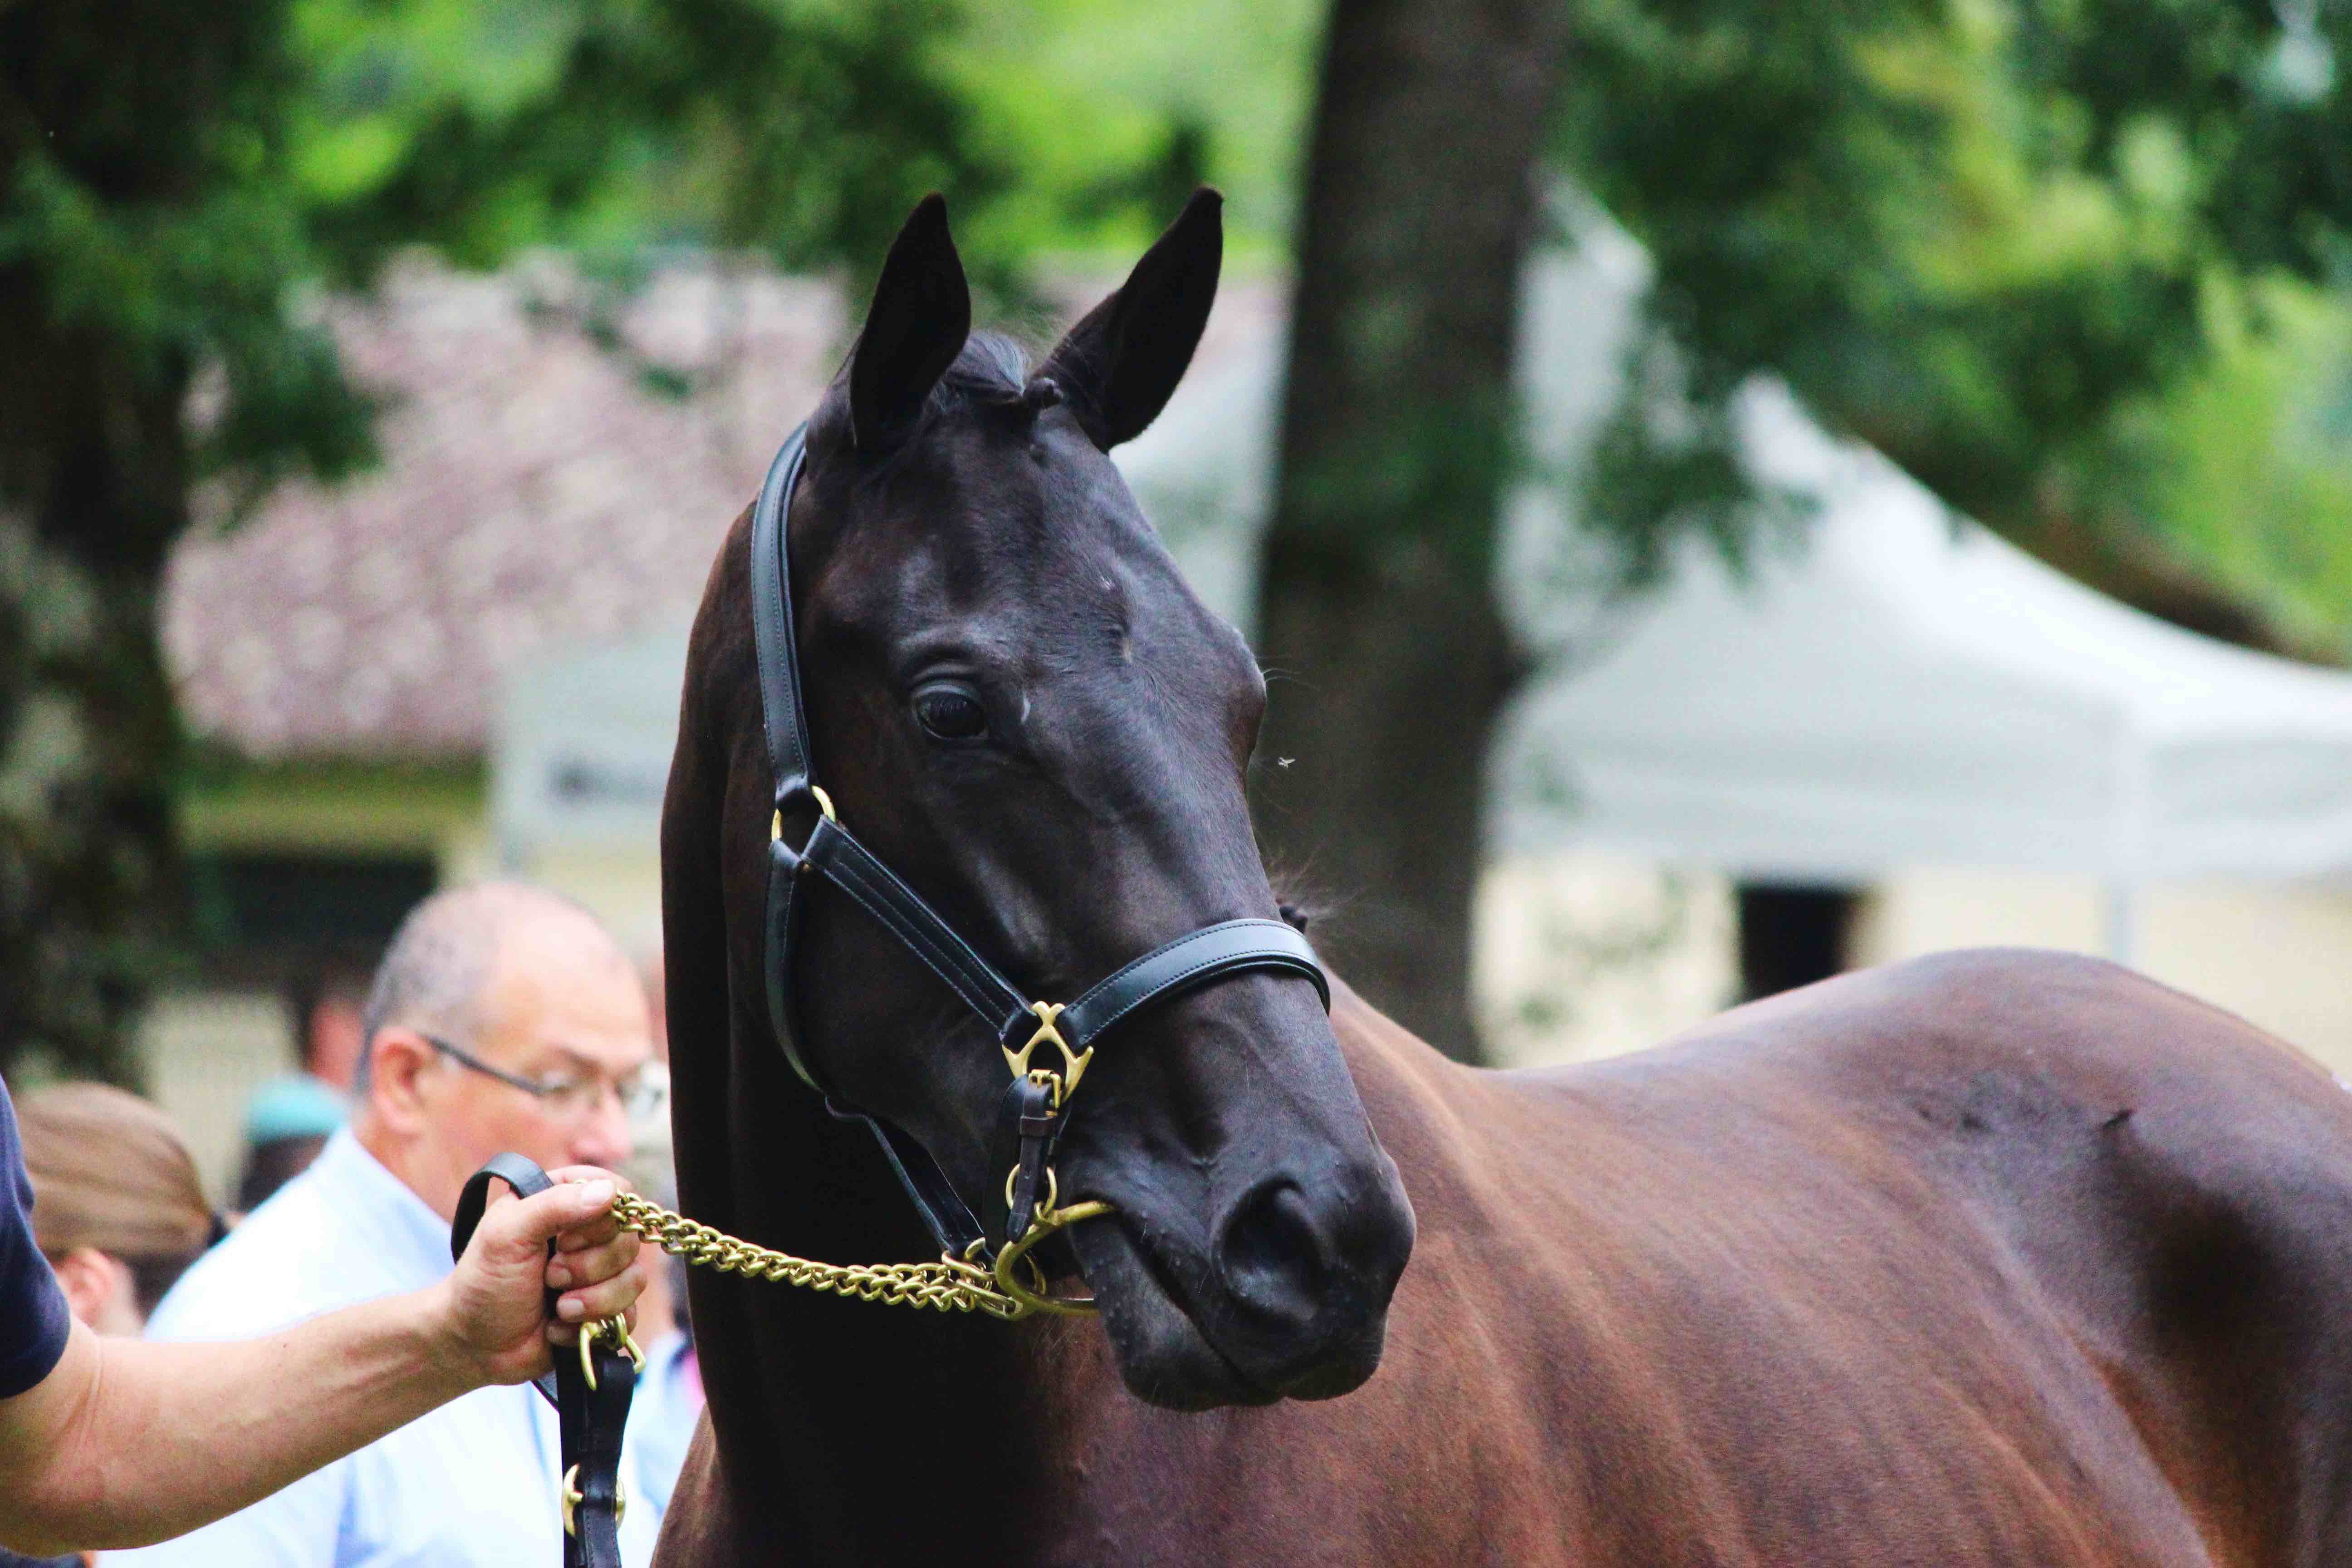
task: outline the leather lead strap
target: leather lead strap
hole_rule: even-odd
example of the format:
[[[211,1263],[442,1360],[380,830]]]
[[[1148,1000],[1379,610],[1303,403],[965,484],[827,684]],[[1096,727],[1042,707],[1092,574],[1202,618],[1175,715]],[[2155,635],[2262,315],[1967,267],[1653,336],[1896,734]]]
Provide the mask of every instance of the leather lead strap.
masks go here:
[[[572,1526],[563,1538],[563,1568],[623,1568],[618,1538],[620,1503],[619,1471],[622,1443],[635,1378],[635,1363],[621,1349],[600,1338],[590,1348],[597,1373],[592,1389],[578,1354],[568,1349],[557,1351],[553,1372],[533,1381],[533,1386],[556,1407],[559,1418],[562,1484],[579,1494],[566,1510]],[[520,1197],[530,1197],[553,1185],[541,1168],[518,1153],[505,1152],[494,1157],[471,1177],[463,1189],[453,1217],[451,1246],[453,1258],[462,1257],[488,1205],[492,1180],[504,1181]],[[545,1313],[553,1321],[559,1292],[551,1289],[545,1295]]]

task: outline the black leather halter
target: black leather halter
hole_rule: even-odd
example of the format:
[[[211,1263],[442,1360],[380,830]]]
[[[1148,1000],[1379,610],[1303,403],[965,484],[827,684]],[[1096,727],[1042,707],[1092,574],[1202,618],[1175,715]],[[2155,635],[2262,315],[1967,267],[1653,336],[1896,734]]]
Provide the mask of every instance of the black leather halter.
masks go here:
[[[830,799],[814,783],[793,616],[786,520],[805,455],[805,423],[788,438],[772,464],[755,508],[750,537],[752,608],[764,727],[775,785],[766,890],[765,955],[767,1001],[772,1026],[786,1060],[837,1118],[866,1124],[944,1252],[960,1258],[1019,1239],[1031,1220],[1041,1177],[1064,1122],[1063,1107],[1097,1041],[1124,1020],[1177,993],[1245,971],[1270,970],[1307,979],[1329,1008],[1328,981],[1302,933],[1276,920],[1243,919],[1214,923],[1181,936],[1133,960],[1063,1008],[1031,1000],[839,824]],[[1005,1217],[994,1238],[957,1192],[930,1152],[903,1129],[843,1101],[820,1082],[803,1051],[792,971],[803,909],[799,890],[809,875],[823,875],[901,942],[992,1031],[1015,1070],[998,1118],[998,1149],[1015,1162],[1004,1193],[984,1200],[992,1212],[1003,1195]],[[1067,1079],[1024,1071],[1030,1051],[1045,1042],[1060,1045]],[[785,823],[814,808],[814,826],[797,851],[782,837]]]

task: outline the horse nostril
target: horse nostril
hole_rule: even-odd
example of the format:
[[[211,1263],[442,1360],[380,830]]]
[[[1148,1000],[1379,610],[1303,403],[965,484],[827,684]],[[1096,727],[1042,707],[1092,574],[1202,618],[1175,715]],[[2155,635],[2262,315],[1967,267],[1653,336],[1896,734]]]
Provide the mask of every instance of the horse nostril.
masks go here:
[[[1228,1289],[1236,1299],[1268,1315],[1301,1321],[1313,1318],[1322,1305],[1332,1271],[1328,1243],[1304,1193],[1288,1178],[1277,1178],[1260,1184],[1231,1213],[1222,1233],[1219,1263]]]

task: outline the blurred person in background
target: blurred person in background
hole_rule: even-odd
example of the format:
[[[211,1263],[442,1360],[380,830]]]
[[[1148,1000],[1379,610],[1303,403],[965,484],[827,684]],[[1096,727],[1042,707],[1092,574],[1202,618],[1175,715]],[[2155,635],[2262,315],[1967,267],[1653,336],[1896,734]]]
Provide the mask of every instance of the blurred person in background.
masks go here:
[[[448,1225],[465,1181],[491,1155],[511,1149],[548,1167],[576,1163],[624,1168],[631,1153],[630,1120],[651,1054],[646,1003],[635,968],[594,917],[555,894],[520,883],[493,883],[440,893],[409,912],[382,961],[368,995],[352,1122],[331,1138],[316,1162],[188,1271],[153,1315],[150,1338],[179,1341],[248,1334],[353,1300],[429,1286],[449,1273]],[[553,1412],[528,1388],[485,1390],[457,1401],[239,1513],[173,1542],[107,1559],[110,1568],[321,1568],[328,1564],[393,1562],[490,1567],[555,1559],[562,1541],[558,1502],[560,1437]],[[632,1565],[648,1561],[661,1512],[652,1498],[627,1511],[621,1531],[625,1556]],[[643,1474],[633,1449],[624,1454],[624,1475]]]
[[[247,1111],[247,1152],[234,1206],[240,1212],[251,1212],[292,1177],[306,1169],[348,1117],[350,1091],[365,1040],[364,1005],[368,984],[365,976],[330,963],[310,969],[287,989],[287,1006],[299,1059],[299,1070],[267,1081],[255,1091]]]
[[[666,965],[662,952],[656,947],[643,956],[640,965],[640,975],[648,1001],[653,1050],[656,1060],[666,1065],[669,1059],[668,1039],[667,1026]]]
[[[90,1082],[49,1087],[27,1095],[16,1107],[25,1160],[35,1194],[34,1233],[37,1246],[53,1268],[75,1318],[102,1334],[137,1336],[158,1301],[191,1264],[225,1232],[205,1199],[194,1163],[167,1117],[149,1102],[121,1089]]]

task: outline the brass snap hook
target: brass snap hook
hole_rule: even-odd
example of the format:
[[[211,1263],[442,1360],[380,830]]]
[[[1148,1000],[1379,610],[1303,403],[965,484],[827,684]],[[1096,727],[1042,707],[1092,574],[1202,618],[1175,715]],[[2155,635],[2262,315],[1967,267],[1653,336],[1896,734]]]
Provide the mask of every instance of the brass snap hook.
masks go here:
[[[599,1336],[613,1341],[616,1349],[627,1356],[638,1374],[642,1375],[646,1363],[644,1352],[635,1341],[625,1318],[617,1317],[590,1321],[582,1327],[577,1343],[584,1380],[591,1392],[598,1390],[599,1383],[592,1349]]]
[[[1075,1224],[1114,1214],[1111,1205],[1097,1200],[1083,1200],[1062,1209],[1053,1200],[1058,1195],[1049,1188],[1049,1199],[1038,1205],[1034,1221],[1020,1240],[998,1251],[991,1273],[998,1289],[1017,1305],[1011,1319],[1040,1313],[1066,1316],[1093,1315],[1098,1309],[1092,1297],[1066,1298],[1046,1294],[1047,1282],[1030,1251],[1045,1238]]]

